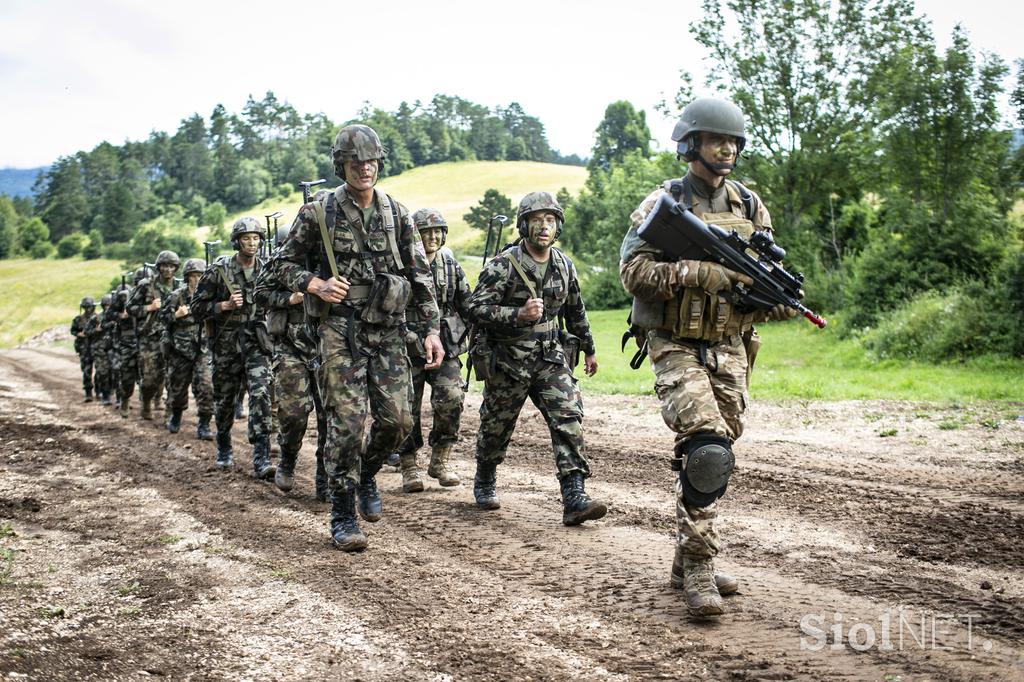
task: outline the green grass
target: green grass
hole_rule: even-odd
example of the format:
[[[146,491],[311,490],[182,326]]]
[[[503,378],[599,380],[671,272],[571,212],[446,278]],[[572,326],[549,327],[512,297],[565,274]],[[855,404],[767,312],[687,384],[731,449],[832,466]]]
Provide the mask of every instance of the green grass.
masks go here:
[[[1024,361],[981,358],[964,364],[930,365],[918,362],[893,360],[877,361],[870,358],[855,340],[840,339],[832,327],[820,331],[801,319],[784,323],[769,323],[759,327],[763,345],[757,359],[751,383],[753,398],[838,400],[857,399],[891,399],[921,401],[1001,400],[1024,401]],[[638,371],[630,370],[628,362],[636,348],[630,341],[624,354],[619,351],[621,336],[626,327],[627,310],[589,312],[598,351],[599,371],[595,378],[580,377],[584,393],[653,394],[653,374],[647,361]]]
[[[40,332],[55,326],[70,326],[73,317],[79,312],[78,305],[83,296],[92,296],[98,302],[100,297],[108,291],[108,285],[121,271],[119,262],[105,259],[84,261],[79,258],[64,260],[36,260],[22,259],[0,260],[0,289],[5,293],[0,300],[0,347],[11,347]]]

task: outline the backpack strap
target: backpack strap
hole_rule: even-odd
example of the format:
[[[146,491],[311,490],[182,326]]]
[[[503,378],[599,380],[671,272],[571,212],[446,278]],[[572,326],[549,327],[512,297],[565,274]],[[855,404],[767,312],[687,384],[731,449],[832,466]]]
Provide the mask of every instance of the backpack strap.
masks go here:
[[[319,228],[323,246],[332,276],[337,279],[339,274],[332,244],[333,242],[327,226],[326,216],[327,210],[322,201],[314,201],[312,204]],[[361,238],[356,236],[357,244],[361,247]],[[334,208],[329,194],[327,202],[332,204],[330,208]],[[333,218],[334,211],[332,209],[331,213]],[[354,230],[352,234],[357,234]]]
[[[230,295],[234,295],[237,290],[233,283],[227,275],[227,259],[220,261],[216,267],[217,271],[228,290]]]
[[[527,274],[520,263],[518,257],[518,256],[523,251],[519,249],[508,255],[509,262],[521,278],[526,286],[532,298],[538,298],[536,287],[533,281]]]
[[[726,179],[726,183],[728,183],[739,193],[741,200],[747,219],[753,221],[755,209],[753,195],[751,191],[738,181]]]
[[[384,222],[386,237],[394,259],[396,268],[399,272],[405,269],[403,263],[397,244],[397,227],[399,219],[396,205],[386,192],[379,192],[378,194],[382,216]]]

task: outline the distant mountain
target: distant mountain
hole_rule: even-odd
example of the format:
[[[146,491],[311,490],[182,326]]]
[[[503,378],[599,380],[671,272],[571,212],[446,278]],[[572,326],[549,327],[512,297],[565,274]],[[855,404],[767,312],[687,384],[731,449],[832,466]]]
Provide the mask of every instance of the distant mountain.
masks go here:
[[[33,196],[32,188],[39,173],[46,171],[50,167],[38,167],[25,169],[17,168],[6,168],[0,169],[0,194],[6,194],[10,196]]]

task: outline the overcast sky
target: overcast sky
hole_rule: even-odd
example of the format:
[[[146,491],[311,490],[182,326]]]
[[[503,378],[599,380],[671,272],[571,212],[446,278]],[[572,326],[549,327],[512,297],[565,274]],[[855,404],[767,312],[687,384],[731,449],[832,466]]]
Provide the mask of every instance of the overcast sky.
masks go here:
[[[259,100],[268,89],[303,113],[322,111],[339,123],[354,116],[364,101],[392,111],[400,101],[429,100],[436,93],[456,95],[490,107],[516,101],[545,124],[551,145],[563,153],[589,154],[594,132],[608,103],[623,98],[646,110],[653,135],[666,143],[672,125],[653,110],[653,104],[676,93],[680,68],[702,74],[701,51],[686,30],[687,20],[701,20],[700,0],[680,0],[670,3],[647,0],[517,0],[500,4],[475,0],[372,0],[364,17],[356,12],[357,2],[309,3],[307,14],[285,10],[303,5],[279,0],[135,2],[127,0],[1,0],[0,89],[7,102],[0,110],[0,167],[35,167],[106,141],[144,140],[152,130],[175,131],[181,119],[197,111],[207,118],[217,103],[239,113],[250,93]],[[1007,0],[973,0],[967,4],[938,0],[918,0],[917,8],[931,18],[940,45],[946,45],[954,23],[963,22],[975,48],[1000,54],[1008,64],[1024,55],[1019,38],[1024,4]]]

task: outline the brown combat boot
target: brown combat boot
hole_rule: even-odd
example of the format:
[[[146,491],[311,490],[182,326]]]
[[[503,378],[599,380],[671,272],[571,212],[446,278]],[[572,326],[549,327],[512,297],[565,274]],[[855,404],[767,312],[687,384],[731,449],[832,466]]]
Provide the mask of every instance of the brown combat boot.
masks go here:
[[[715,583],[720,595],[724,597],[737,593],[739,590],[739,580],[733,576],[722,572],[714,571]],[[672,587],[679,589],[684,589],[684,573],[683,564],[684,558],[679,547],[677,547],[671,571],[670,580]]]
[[[401,454],[400,460],[402,479],[402,486],[403,492],[420,492],[424,490],[424,486],[416,460],[416,453]]]
[[[713,569],[713,561],[709,558],[699,558],[683,557],[683,587],[687,608],[691,616],[698,618],[707,618],[721,615],[725,611],[722,598],[716,586]]]
[[[153,419],[151,403],[151,399],[143,396],[142,401],[142,406],[140,415],[142,419],[149,420]]]
[[[430,462],[426,473],[431,477],[437,479],[440,485],[445,487],[460,486],[460,478],[450,465],[449,460],[452,447],[449,443],[448,445],[433,446]]]

